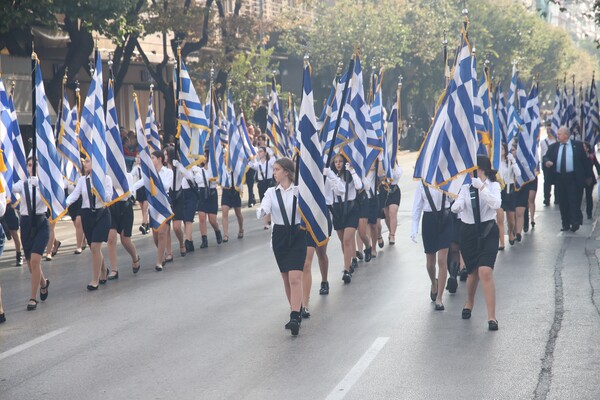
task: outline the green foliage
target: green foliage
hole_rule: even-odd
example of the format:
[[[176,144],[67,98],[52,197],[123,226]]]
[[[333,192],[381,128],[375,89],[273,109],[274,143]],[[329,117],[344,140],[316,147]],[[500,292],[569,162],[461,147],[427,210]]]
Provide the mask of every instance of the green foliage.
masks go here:
[[[52,25],[56,23],[54,16],[55,8],[54,1],[50,0],[23,0],[19,1],[0,1],[0,35],[4,35],[13,29],[19,29],[29,27],[35,25]]]

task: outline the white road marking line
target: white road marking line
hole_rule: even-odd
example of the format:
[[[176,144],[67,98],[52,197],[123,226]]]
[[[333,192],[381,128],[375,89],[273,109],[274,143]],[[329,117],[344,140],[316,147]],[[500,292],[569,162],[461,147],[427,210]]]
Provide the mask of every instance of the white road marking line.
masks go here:
[[[18,353],[27,349],[43,342],[63,333],[69,329],[68,327],[60,329],[48,333],[30,341],[22,344],[0,354],[0,361]]]
[[[368,350],[363,355],[348,373],[330,393],[325,400],[340,400],[344,398],[351,388],[358,380],[388,341],[390,337],[378,337]]]

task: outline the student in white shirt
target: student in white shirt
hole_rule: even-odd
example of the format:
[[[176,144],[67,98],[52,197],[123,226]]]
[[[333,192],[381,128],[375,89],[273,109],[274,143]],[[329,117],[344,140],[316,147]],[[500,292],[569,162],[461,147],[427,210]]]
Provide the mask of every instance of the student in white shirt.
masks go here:
[[[198,212],[200,232],[202,241],[200,248],[208,248],[207,223],[207,219],[214,230],[217,244],[221,244],[223,238],[217,221],[218,203],[218,195],[216,178],[209,167],[209,152],[207,148],[205,151],[205,162],[201,166],[199,172],[195,175],[196,183],[199,189]]]
[[[20,212],[20,225],[21,241],[25,257],[31,276],[31,293],[27,308],[28,311],[35,310],[37,306],[37,293],[39,287],[40,297],[41,301],[45,301],[48,296],[48,292],[49,280],[45,278],[41,266],[41,261],[42,255],[49,240],[50,233],[48,220],[46,214],[48,209],[42,198],[40,190],[37,176],[32,176],[32,169],[33,161],[31,157],[27,159],[27,169],[30,177],[26,180],[13,183],[12,192],[21,196],[21,200],[19,204]],[[3,201],[0,197],[0,209],[4,215],[6,204],[6,194],[4,193]],[[33,204],[33,196],[35,192],[35,204]]]
[[[84,176],[80,177],[72,193],[67,197],[66,202],[67,207],[76,202],[81,195],[82,201],[80,212],[82,223],[84,233],[92,254],[92,279],[86,288],[91,291],[98,289],[99,284],[105,284],[107,280],[107,271],[101,250],[103,242],[107,242],[111,223],[111,216],[109,210],[103,203],[102,199],[97,198],[91,191],[92,185],[91,181],[92,177],[92,161],[87,157],[82,164]],[[113,190],[112,179],[107,174],[104,183],[104,188],[106,199],[112,198]]]
[[[257,151],[257,157],[248,163],[249,167],[256,171],[256,180],[259,193],[259,198],[261,202],[265,193],[268,188],[274,186],[273,175],[273,165],[275,161],[274,156],[271,156],[268,148],[264,146],[260,146]],[[264,221],[264,229],[269,230],[270,221],[267,215]]]
[[[157,229],[152,229],[153,238],[155,245],[157,248],[157,254],[155,270],[161,272],[167,261],[165,253],[170,251],[171,247],[170,243],[171,239],[170,234],[170,220],[169,220]],[[168,193],[172,184],[173,172],[164,166],[164,155],[162,151],[153,151],[150,157],[154,167],[157,172],[162,185],[166,192]],[[170,257],[172,258],[172,253],[170,253]]]
[[[496,172],[492,170],[489,157],[480,155],[477,159],[477,178],[472,178],[472,185],[463,185],[456,200],[452,206],[452,212],[457,213],[461,221],[461,250],[468,273],[467,286],[467,301],[462,311],[462,319],[469,319],[474,305],[474,298],[478,282],[482,282],[484,297],[487,305],[488,329],[493,331],[498,330],[498,323],[495,312],[496,297],[493,270],[498,250],[499,232],[496,222],[496,211],[501,205],[500,185],[496,180]],[[475,200],[471,200],[471,191],[478,196],[478,212],[474,212],[472,204]],[[478,216],[481,223],[476,223]]]
[[[293,185],[295,170],[295,164],[288,158],[281,158],[274,162],[274,178],[278,184],[276,188],[269,188],[266,192],[260,207],[257,211],[258,220],[266,215],[271,215],[273,224],[271,244],[284,284],[285,291],[291,311],[290,320],[285,327],[291,330],[292,335],[297,335],[300,328],[301,319],[302,281],[304,264],[306,257],[306,234],[300,227],[301,218],[296,198],[296,210],[293,210],[294,200],[297,196],[297,187]]]
[[[139,203],[142,215],[142,222],[138,228],[141,233],[145,235],[150,232],[149,217],[148,208],[149,206],[146,195],[146,191],[143,185],[136,191],[135,195],[136,201]],[[134,182],[142,181],[142,172],[140,162],[140,157],[138,153],[135,159],[135,164],[131,171],[132,177],[133,175]]]

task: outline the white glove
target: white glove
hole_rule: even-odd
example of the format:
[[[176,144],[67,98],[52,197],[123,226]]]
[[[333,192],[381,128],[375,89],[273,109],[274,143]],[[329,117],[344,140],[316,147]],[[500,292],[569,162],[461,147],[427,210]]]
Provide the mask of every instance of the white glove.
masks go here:
[[[178,168],[180,164],[181,163],[177,160],[173,160],[172,163],[175,168]]]
[[[509,153],[507,156],[507,160],[511,162],[515,162],[515,158],[514,158],[513,154]]]
[[[31,176],[30,179],[30,183],[33,187],[37,187],[39,182],[38,181],[38,177],[36,176]]]
[[[329,177],[327,178],[335,179],[336,175],[330,168],[326,167],[323,171],[324,176]]]
[[[298,197],[299,191],[299,187],[297,186],[293,186],[293,189],[292,189],[294,196]]]
[[[262,208],[258,208],[256,211],[257,219],[262,219],[266,214]]]
[[[478,178],[472,178],[472,183],[471,181],[472,186],[476,188],[477,189],[481,189],[483,186],[483,182]]]
[[[347,170],[352,174],[356,174],[356,172],[350,163],[346,163],[345,166],[346,170]]]
[[[414,231],[416,232],[412,232],[410,237],[413,242],[416,243],[417,243],[417,236],[418,232]]]

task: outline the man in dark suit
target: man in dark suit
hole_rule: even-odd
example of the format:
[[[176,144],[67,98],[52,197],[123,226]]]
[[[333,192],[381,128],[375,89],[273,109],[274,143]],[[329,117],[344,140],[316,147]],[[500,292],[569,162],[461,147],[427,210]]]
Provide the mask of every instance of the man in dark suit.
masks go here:
[[[543,159],[544,164],[554,176],[554,182],[556,186],[562,223],[562,231],[570,230],[573,232],[577,231],[582,223],[583,217],[581,210],[581,202],[585,183],[589,169],[585,163],[589,163],[589,159],[586,155],[582,142],[571,140],[571,133],[567,127],[563,126],[558,129],[558,141],[549,146],[548,150]]]

